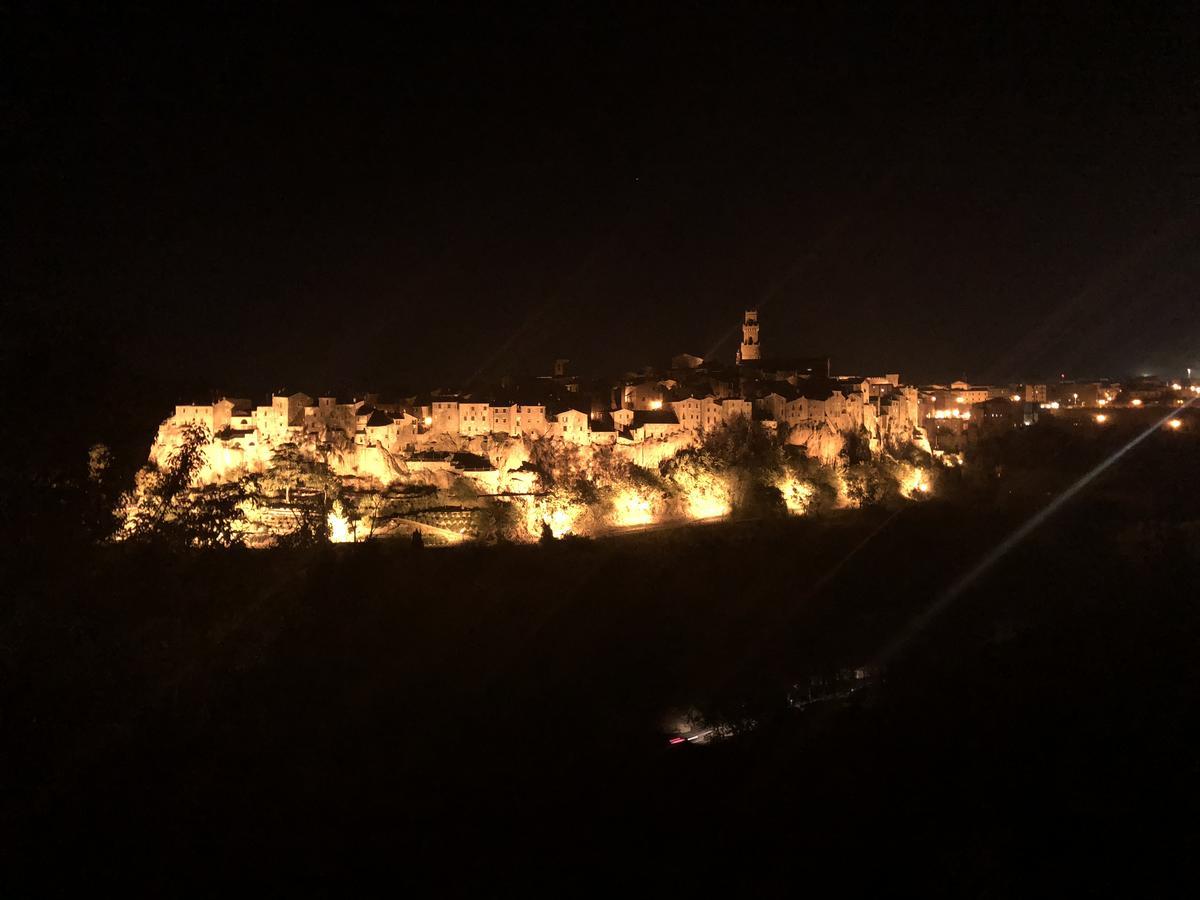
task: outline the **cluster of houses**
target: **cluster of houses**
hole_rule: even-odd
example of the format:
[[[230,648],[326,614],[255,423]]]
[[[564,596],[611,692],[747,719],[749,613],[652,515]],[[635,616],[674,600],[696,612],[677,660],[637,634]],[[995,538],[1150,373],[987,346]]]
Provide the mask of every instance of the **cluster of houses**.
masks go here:
[[[1200,396],[1200,383],[1192,380],[1190,369],[1185,377],[1176,380],[1142,375],[1123,384],[1112,381],[1084,381],[1063,379],[1049,384],[974,385],[961,381],[922,388],[920,395],[920,416],[934,450],[957,451],[974,440],[991,433],[1032,424],[1045,413],[1073,418],[1081,414],[1103,423],[1117,410],[1129,410],[1183,407]]]
[[[598,410],[585,403],[510,403],[461,398],[440,398],[422,402],[384,403],[371,394],[349,402],[299,393],[273,395],[271,404],[255,406],[243,398],[224,398],[210,405],[179,405],[166,425],[200,425],[219,439],[252,448],[258,443],[351,441],[360,446],[381,446],[386,449],[417,448],[444,434],[465,438],[488,436],[550,438],[577,445],[648,441],[705,432],[739,416],[756,420],[771,428],[813,426],[832,421],[869,429],[889,417],[914,420],[918,397],[914,388],[899,388],[889,396],[871,396],[870,385],[791,384],[775,383],[752,398],[691,393],[663,383],[637,385],[630,400],[615,408]]]
[[[374,393],[344,403],[332,396],[312,397],[304,393],[277,393],[268,404],[256,405],[246,398],[225,398],[208,405],[179,405],[165,426],[202,425],[222,441],[256,455],[255,447],[309,441],[418,452],[445,436],[470,439],[488,436],[550,438],[572,444],[632,444],[693,437],[740,416],[753,419],[771,428],[786,429],[796,444],[819,430],[860,431],[875,441],[925,440],[926,434],[950,449],[972,430],[1030,424],[1044,408],[1104,405],[1123,395],[1119,385],[1062,383],[979,386],[960,381],[920,388],[902,385],[898,373],[869,377],[831,376],[828,358],[773,358],[763,354],[758,313],[750,309],[743,317],[742,341],[732,365],[680,353],[663,369],[648,368],[615,380],[588,380],[567,374],[568,360],[556,360],[553,374],[518,383],[510,381],[458,394],[443,393],[385,403]]]
[[[202,426],[219,439],[255,445],[256,441],[278,442],[308,438],[326,442],[341,436],[359,445],[392,447],[419,444],[431,437],[449,435],[465,437],[492,436],[551,438],[577,444],[615,443],[619,438],[636,442],[708,430],[738,416],[755,419],[771,427],[798,425],[842,416],[847,410],[857,410],[856,420],[871,403],[865,390],[838,391],[825,386],[809,392],[783,383],[753,399],[692,395],[672,400],[670,387],[658,384],[653,399],[641,399],[621,407],[599,411],[568,402],[559,410],[544,403],[503,403],[443,397],[426,402],[383,403],[372,393],[346,403],[331,397],[313,398],[301,392],[273,396],[271,405],[255,405],[243,398],[224,398],[210,405],[178,405],[168,424]]]
[[[553,374],[519,385],[387,402],[372,393],[345,403],[332,396],[313,397],[301,392],[273,394],[270,404],[254,405],[249,399],[228,397],[207,405],[179,405],[165,426],[201,425],[222,441],[249,450],[286,441],[351,442],[360,446],[418,450],[440,436],[471,438],[490,436],[550,438],[577,445],[634,443],[693,436],[737,417],[751,418],[771,428],[816,428],[826,423],[843,430],[864,428],[873,433],[890,422],[918,426],[917,389],[900,386],[898,374],[872,378],[830,377],[828,358],[772,360],[761,355],[756,311],[747,311],[743,326],[743,340],[734,365],[721,365],[690,354],[678,355],[665,370],[646,369],[614,381],[587,381],[567,374],[567,360],[557,360]]]

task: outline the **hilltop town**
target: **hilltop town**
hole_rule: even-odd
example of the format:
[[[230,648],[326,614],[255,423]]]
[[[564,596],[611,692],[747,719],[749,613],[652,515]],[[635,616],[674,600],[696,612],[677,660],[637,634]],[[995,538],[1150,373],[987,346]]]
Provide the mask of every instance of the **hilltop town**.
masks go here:
[[[1200,390],[1194,383],[1078,383],[978,385],[959,380],[946,385],[905,385],[898,373],[834,376],[828,357],[777,357],[766,354],[757,310],[747,310],[741,323],[742,339],[733,360],[722,361],[681,353],[660,369],[649,368],[614,379],[585,379],[570,373],[568,360],[556,360],[552,374],[455,393],[440,390],[426,397],[384,398],[372,393],[351,400],[281,391],[259,406],[244,398],[224,397],[212,403],[179,405],[159,428],[149,456],[153,468],[166,468],[188,435],[205,434],[201,461],[190,472],[193,488],[232,484],[270,472],[287,454],[320,466],[348,492],[388,493],[395,502],[391,518],[410,526],[467,519],[477,497],[500,498],[522,507],[526,536],[536,536],[544,526],[558,535],[576,530],[589,502],[554,489],[554,467],[571,470],[578,478],[620,488],[607,502],[605,523],[621,525],[652,523],[670,515],[703,518],[729,513],[735,488],[712,471],[682,480],[678,468],[671,488],[660,492],[612,475],[614,464],[658,475],[727,426],[740,425],[771,436],[793,462],[806,460],[826,471],[839,505],[854,505],[845,475],[854,459],[905,461],[908,469],[890,474],[900,494],[930,491],[929,470],[961,465],[972,442],[991,433],[1033,424],[1044,413],[1084,413],[1102,425],[1116,408],[1182,404]],[[795,473],[772,482],[792,512],[808,510],[815,486]],[[453,537],[479,530],[473,526],[440,531]],[[355,533],[356,524],[335,514],[343,532]],[[261,503],[251,518],[270,520]],[[422,491],[434,497],[418,503],[413,496]]]
[[[484,391],[390,399],[371,393],[347,401],[300,392],[275,394],[268,405],[255,405],[247,398],[225,397],[211,404],[180,404],[160,428],[150,458],[162,464],[186,426],[202,426],[214,437],[203,479],[218,482],[264,469],[276,447],[289,443],[325,458],[339,475],[376,478],[385,485],[449,454],[470,453],[489,460],[498,481],[529,458],[511,450],[524,441],[545,440],[583,447],[609,446],[635,464],[650,467],[691,445],[706,431],[740,416],[786,434],[787,443],[802,447],[808,455],[830,463],[841,450],[847,435],[865,435],[873,452],[914,444],[929,452],[917,388],[901,384],[898,373],[867,377],[831,375],[829,358],[775,358],[762,355],[757,311],[745,312],[742,341],[733,364],[680,353],[663,369],[648,368],[617,380],[588,381],[569,373],[567,360],[556,360],[553,373],[519,385],[502,384]]]

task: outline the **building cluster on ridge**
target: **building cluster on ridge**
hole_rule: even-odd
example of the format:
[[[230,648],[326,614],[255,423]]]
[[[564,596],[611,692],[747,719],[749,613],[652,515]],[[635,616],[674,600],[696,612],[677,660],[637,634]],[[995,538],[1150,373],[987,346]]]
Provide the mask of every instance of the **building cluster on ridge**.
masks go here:
[[[743,316],[741,342],[732,366],[685,353],[673,357],[667,369],[648,369],[616,380],[587,380],[568,374],[568,360],[556,360],[553,373],[517,385],[506,379],[496,388],[383,401],[374,393],[345,403],[332,396],[311,397],[305,393],[276,394],[269,405],[255,405],[245,398],[225,398],[208,405],[179,405],[167,425],[201,424],[219,439],[246,448],[289,441],[344,442],[366,447],[419,449],[440,436],[471,438],[490,436],[550,438],[573,444],[635,444],[660,439],[692,437],[737,417],[748,417],[770,427],[810,433],[826,424],[843,431],[862,429],[877,437],[899,432],[912,439],[932,438],[934,448],[957,450],[970,429],[1030,424],[1044,407],[1101,406],[1123,395],[1120,386],[1097,383],[978,386],[965,382],[919,387],[902,385],[898,373],[868,377],[831,375],[828,357],[783,358],[764,355],[757,310],[747,310]]]
[[[760,352],[757,311],[745,312],[742,342],[733,365],[721,364],[688,354],[676,355],[665,370],[646,369],[617,380],[585,380],[567,373],[568,360],[556,360],[554,374],[485,391],[443,393],[384,402],[374,393],[345,403],[328,396],[314,398],[301,392],[273,395],[270,405],[254,405],[246,398],[224,398],[210,405],[177,405],[172,425],[201,424],[222,440],[252,445],[265,439],[275,444],[292,436],[326,441],[341,437],[363,446],[419,444],[429,436],[450,435],[470,438],[489,435],[548,437],[576,444],[633,443],[704,431],[736,417],[752,418],[772,427],[817,423],[853,410],[861,421],[863,407],[870,406],[875,416],[887,416],[896,402],[916,405],[916,389],[902,387],[896,374],[873,378],[830,377],[828,358],[764,358]]]

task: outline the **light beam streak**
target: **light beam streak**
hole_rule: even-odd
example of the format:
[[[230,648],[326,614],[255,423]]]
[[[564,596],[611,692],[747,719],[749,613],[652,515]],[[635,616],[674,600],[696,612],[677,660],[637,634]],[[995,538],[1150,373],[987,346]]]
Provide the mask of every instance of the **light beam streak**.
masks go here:
[[[1134,448],[1175,416],[1174,409],[1141,432],[1112,454],[1078,479],[1053,500],[1004,539],[969,570],[945,588],[928,608],[916,616],[893,641],[888,644],[878,657],[877,664],[884,665],[954,602],[976,581],[1074,497]],[[1198,401],[1199,397],[1187,403],[1186,409]]]

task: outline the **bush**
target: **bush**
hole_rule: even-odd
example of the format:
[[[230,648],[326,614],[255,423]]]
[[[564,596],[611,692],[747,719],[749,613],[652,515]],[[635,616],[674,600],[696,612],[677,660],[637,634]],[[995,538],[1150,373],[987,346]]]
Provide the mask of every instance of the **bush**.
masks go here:
[[[788,516],[788,509],[783,494],[779,488],[771,485],[752,484],[743,491],[740,502],[735,508],[735,514],[747,517],[781,518]]]
[[[854,505],[864,507],[881,506],[899,497],[897,484],[894,474],[885,462],[859,462],[848,467],[845,477],[847,495]]]

